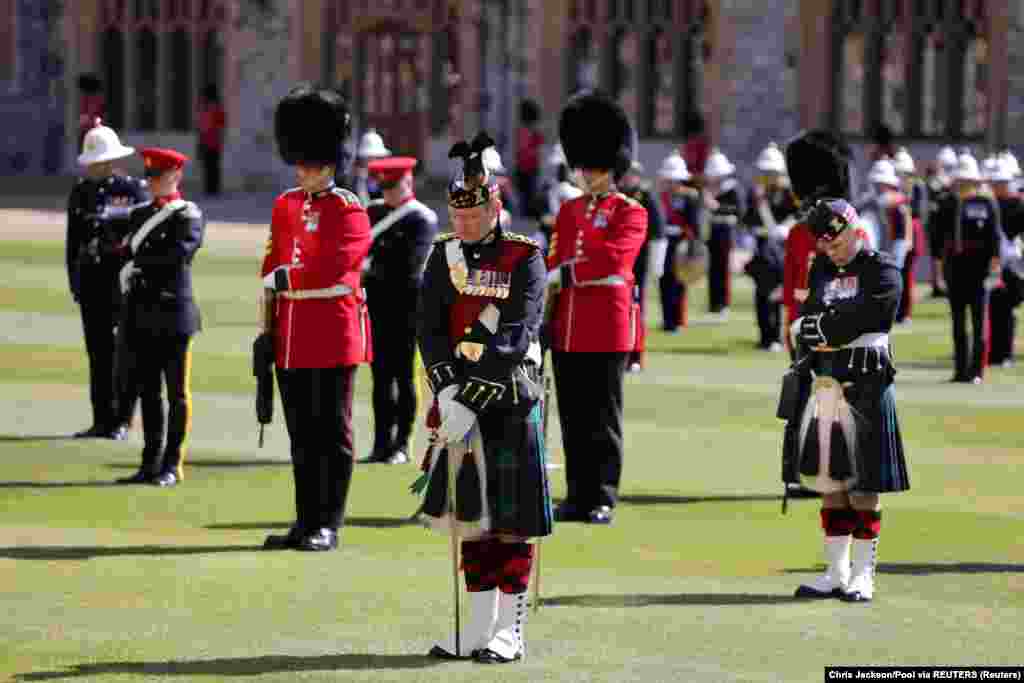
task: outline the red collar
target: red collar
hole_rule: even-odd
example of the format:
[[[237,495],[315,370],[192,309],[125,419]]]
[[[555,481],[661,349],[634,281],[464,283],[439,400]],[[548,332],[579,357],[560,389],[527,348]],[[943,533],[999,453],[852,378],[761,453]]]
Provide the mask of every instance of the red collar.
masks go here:
[[[181,192],[175,192],[175,193],[168,195],[158,197],[154,198],[154,204],[157,208],[161,208],[171,201],[182,198]]]

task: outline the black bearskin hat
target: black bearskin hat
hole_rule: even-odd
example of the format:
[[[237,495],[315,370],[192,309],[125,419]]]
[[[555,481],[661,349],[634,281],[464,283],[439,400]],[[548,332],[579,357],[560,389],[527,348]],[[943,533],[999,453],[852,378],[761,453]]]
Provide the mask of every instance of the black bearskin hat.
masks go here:
[[[608,169],[619,175],[630,167],[635,155],[636,137],[629,119],[619,104],[600,92],[587,91],[573,97],[562,112],[559,124],[559,136],[570,168],[593,169]]]
[[[351,118],[348,105],[344,97],[335,90],[303,84],[292,89],[277,105],[274,123],[276,137],[281,158],[290,166],[300,163],[336,165],[339,172],[346,168],[351,155],[347,145],[351,132]]]
[[[818,129],[802,132],[787,143],[785,151],[786,162],[793,192],[805,206],[811,206],[815,200],[825,197],[850,199],[850,184],[849,167],[852,156],[851,150],[839,136],[827,130]]]
[[[81,92],[88,94],[94,94],[102,91],[102,82],[95,74],[89,73],[79,75],[78,82],[78,87]]]
[[[538,122],[541,117],[540,106],[533,100],[525,99],[520,102],[520,119],[523,125],[529,126]]]

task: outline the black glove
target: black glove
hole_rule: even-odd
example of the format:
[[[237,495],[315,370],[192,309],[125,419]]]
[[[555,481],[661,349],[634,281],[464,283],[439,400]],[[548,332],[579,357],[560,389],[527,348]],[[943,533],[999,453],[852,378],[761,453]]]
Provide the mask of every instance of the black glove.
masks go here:
[[[822,345],[827,345],[827,341],[822,332],[820,325],[822,314],[801,317],[800,328],[798,334],[798,340],[802,343],[807,345],[813,348]]]

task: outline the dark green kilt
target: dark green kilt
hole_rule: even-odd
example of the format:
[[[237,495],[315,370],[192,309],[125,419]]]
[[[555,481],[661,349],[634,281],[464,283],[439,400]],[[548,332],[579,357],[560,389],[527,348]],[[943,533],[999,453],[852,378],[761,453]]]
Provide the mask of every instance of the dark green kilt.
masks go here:
[[[841,383],[853,383],[843,389],[844,397],[857,415],[857,481],[852,488],[852,492],[883,493],[909,490],[910,482],[899,425],[896,414],[895,395],[892,379],[895,373],[888,358],[884,353],[878,358],[869,356],[866,364],[862,362],[863,349],[855,349],[853,365],[849,363],[851,351],[820,355],[811,366],[818,373],[831,376]],[[799,435],[801,419],[811,397],[812,378],[808,373],[801,383],[797,410],[794,418],[789,420],[785,427],[782,454],[782,478],[785,483],[800,484]]]
[[[543,537],[552,533],[551,500],[543,435],[541,403],[539,401],[527,416],[485,413],[478,418],[484,447],[489,532],[524,537]],[[456,487],[456,503],[461,536],[465,538],[479,535],[483,530],[477,528],[482,517],[481,484],[477,466],[466,456],[459,471]],[[432,466],[420,514],[421,520],[438,530],[447,532],[446,512],[447,502],[447,449],[442,449],[436,463]]]

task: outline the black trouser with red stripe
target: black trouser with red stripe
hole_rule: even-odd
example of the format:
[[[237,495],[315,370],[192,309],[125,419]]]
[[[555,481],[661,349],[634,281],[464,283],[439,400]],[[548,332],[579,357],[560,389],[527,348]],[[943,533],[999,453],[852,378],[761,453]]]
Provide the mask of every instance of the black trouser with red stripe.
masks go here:
[[[955,370],[955,379],[969,380],[975,377],[983,377],[987,363],[990,338],[988,315],[989,294],[980,280],[974,283],[948,282],[948,295],[950,303],[953,331]],[[972,331],[970,345],[967,338],[966,319],[969,308]]]
[[[623,425],[623,381],[628,354],[624,352],[597,353],[552,351],[552,358],[565,458],[568,504],[584,512],[605,505],[614,507],[617,501],[624,455]]]
[[[372,399],[374,414],[374,432],[373,453],[401,450],[409,454],[417,408],[417,397],[415,371],[416,347],[416,330],[409,325],[410,312],[399,306],[395,312],[386,312],[386,304],[380,303],[371,308],[371,320],[374,358],[371,364],[373,383]]]
[[[133,383],[119,381],[119,359],[123,352],[123,339],[115,331],[119,324],[120,314],[118,308],[109,301],[82,300],[80,307],[86,348],[89,359],[90,398],[93,411],[93,424],[103,429],[111,430],[130,420],[137,396]]]
[[[157,335],[141,334],[132,340],[135,359],[135,375],[140,394],[144,437],[143,468],[153,472],[162,456],[161,471],[175,473],[178,477],[182,476],[182,465],[186,454],[188,437],[191,429],[192,406],[190,382],[191,376],[191,335]],[[166,443],[163,392],[164,383],[167,388]]]
[[[342,526],[353,467],[353,433],[351,424],[354,382],[356,370],[355,365],[318,369],[278,369],[276,373],[281,395],[286,424],[290,439],[295,487],[296,522],[299,528],[305,532],[327,527],[336,531]]]
[[[718,313],[731,305],[731,277],[730,264],[733,241],[733,230],[731,225],[712,225],[710,238],[707,245],[709,254],[708,270],[709,304],[709,312]]]

